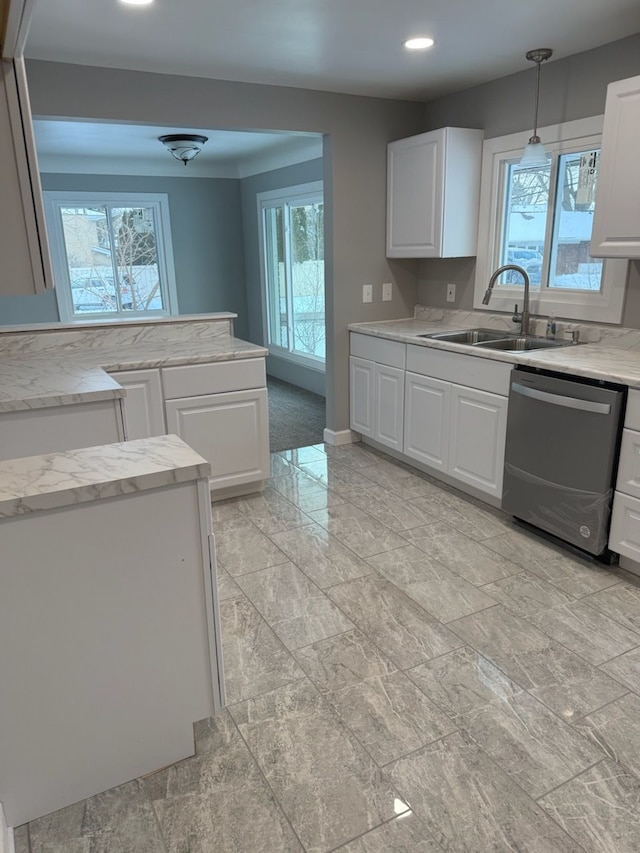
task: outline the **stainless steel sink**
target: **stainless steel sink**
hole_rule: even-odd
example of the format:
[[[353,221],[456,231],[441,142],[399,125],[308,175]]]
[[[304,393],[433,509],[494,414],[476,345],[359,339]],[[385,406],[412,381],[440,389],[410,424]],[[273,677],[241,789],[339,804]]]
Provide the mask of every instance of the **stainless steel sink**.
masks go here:
[[[465,330],[424,334],[418,335],[418,337],[422,337],[456,343],[474,345],[479,343],[504,339],[511,334],[503,331],[479,328]]]
[[[510,352],[515,352],[565,347],[575,345],[574,341],[549,339],[532,335],[521,335],[517,333],[481,328],[424,334],[416,336],[486,349],[492,349]]]
[[[507,339],[480,342],[476,345],[478,348],[517,352],[522,351],[557,348],[574,345],[572,341],[558,340],[532,336],[519,336]]]

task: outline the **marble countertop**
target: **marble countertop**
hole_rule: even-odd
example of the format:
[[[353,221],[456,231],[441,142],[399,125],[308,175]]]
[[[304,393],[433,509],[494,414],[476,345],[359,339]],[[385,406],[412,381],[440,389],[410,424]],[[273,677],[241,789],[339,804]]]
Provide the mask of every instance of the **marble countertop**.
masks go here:
[[[0,412],[19,411],[112,399],[125,396],[125,390],[100,367],[87,366],[71,360],[56,360],[37,358],[30,359],[6,358],[0,360]]]
[[[410,318],[409,319],[349,324],[349,330],[360,333],[411,344],[462,353],[470,356],[502,361],[623,384],[633,388],[640,388],[640,353],[629,349],[591,344],[583,344],[554,349],[516,353],[478,348],[418,336],[441,331],[453,331],[454,327],[445,325],[441,322],[432,322]],[[486,323],[486,327],[492,328],[496,325]],[[468,328],[482,325],[476,322]],[[462,329],[465,325],[461,324],[456,327]]]
[[[174,434],[157,437],[50,454],[0,461],[0,519],[122,495],[208,477],[211,471],[209,463]]]
[[[265,357],[269,352],[263,347],[230,336],[221,336],[210,340],[144,342],[113,348],[74,349],[69,352],[49,353],[46,358],[42,355],[0,356],[0,412],[69,405],[123,397],[127,393],[106,371],[114,371]]]

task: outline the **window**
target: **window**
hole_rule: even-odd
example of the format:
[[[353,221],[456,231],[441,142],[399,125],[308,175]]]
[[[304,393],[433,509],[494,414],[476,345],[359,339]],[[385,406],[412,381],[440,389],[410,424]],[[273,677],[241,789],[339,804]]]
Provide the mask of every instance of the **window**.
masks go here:
[[[503,264],[516,264],[525,269],[531,281],[531,313],[605,322],[621,322],[627,267],[627,261],[594,259],[589,254],[598,173],[602,116],[540,129],[539,133],[550,156],[550,164],[534,167],[520,167],[518,162],[529,134],[525,133],[484,141],[478,252],[474,306],[479,309],[491,272]],[[488,310],[512,311],[516,302],[521,307],[524,290],[521,276],[516,271],[507,271],[496,284]]]
[[[325,333],[324,270],[324,210],[322,181],[258,194],[258,211],[260,230],[265,326],[265,338],[272,353],[320,369],[324,366],[326,345]]]
[[[141,316],[162,316],[177,313],[167,196],[156,194],[133,194],[45,192],[45,204],[60,317],[64,321]]]

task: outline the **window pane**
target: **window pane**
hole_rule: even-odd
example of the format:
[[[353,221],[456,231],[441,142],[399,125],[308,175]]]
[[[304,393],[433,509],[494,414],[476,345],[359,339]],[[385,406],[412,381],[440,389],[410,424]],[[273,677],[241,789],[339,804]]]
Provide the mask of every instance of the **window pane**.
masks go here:
[[[322,203],[290,206],[290,223],[291,249],[293,350],[298,353],[325,358],[324,251],[324,207]]]
[[[282,207],[271,207],[264,210],[266,269],[268,310],[269,344],[288,348],[287,303],[287,294],[285,272],[283,213]]]
[[[539,286],[542,280],[543,255],[548,207],[551,169],[550,165],[535,167],[521,167],[513,163],[506,166],[505,196],[503,230],[500,257],[500,264],[515,264],[521,266],[528,274],[532,285]],[[508,271],[500,280],[507,284],[522,284],[522,278],[516,271]]]
[[[548,285],[552,288],[566,288],[593,291],[601,291],[602,259],[592,259],[589,253],[592,228],[599,157],[599,151],[587,151],[563,155],[559,159],[559,166],[550,272]]]
[[[108,313],[117,311],[117,302],[111,258],[111,248],[106,207],[85,208],[81,207],[62,207],[60,211],[64,238],[72,301],[72,309],[74,314]]]
[[[156,242],[156,225],[153,207],[128,208],[112,207],[110,210],[112,234],[120,300],[120,306],[123,311],[141,311],[160,310],[164,309],[162,294]]]

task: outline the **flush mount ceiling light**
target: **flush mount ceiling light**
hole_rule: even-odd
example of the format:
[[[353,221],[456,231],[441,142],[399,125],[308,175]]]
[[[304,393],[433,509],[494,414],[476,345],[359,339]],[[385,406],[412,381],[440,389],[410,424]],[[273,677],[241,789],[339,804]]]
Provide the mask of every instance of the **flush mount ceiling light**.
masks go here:
[[[434,39],[427,37],[417,37],[409,39],[404,42],[404,47],[409,50],[423,50],[432,47],[434,44]]]
[[[541,140],[537,133],[538,113],[540,82],[540,72],[541,64],[552,56],[553,51],[547,48],[532,50],[526,53],[526,59],[536,63],[537,68],[534,112],[533,133],[528,143],[525,148],[521,159],[519,165],[524,166],[533,166],[546,165],[548,162],[548,157]]]
[[[181,161],[186,166],[189,161],[196,157],[204,145],[209,140],[206,136],[190,134],[174,134],[170,135],[164,135],[158,138],[161,143],[165,146],[176,159]]]
[[[153,0],[120,0],[121,3],[128,5],[140,6],[149,5],[155,1]]]

